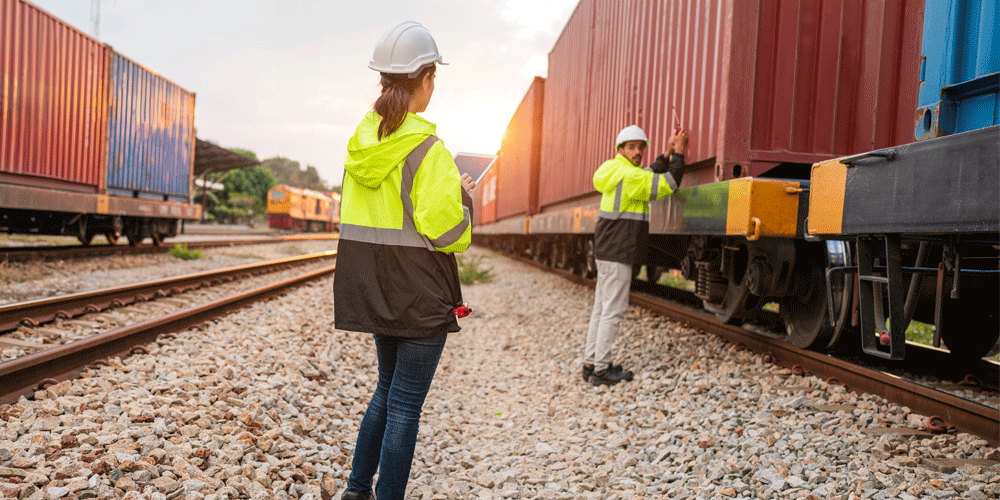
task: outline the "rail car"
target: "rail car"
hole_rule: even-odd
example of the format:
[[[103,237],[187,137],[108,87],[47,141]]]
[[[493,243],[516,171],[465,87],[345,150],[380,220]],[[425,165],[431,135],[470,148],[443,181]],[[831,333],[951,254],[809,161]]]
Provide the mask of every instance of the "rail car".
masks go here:
[[[281,184],[271,189],[268,193],[267,208],[269,228],[306,232],[327,232],[335,230],[335,226],[339,224],[339,193],[325,193]]]
[[[0,232],[71,235],[88,245],[95,235],[102,234],[113,244],[124,234],[133,245],[150,236],[157,245],[163,238],[176,235],[180,221],[200,218],[202,208],[191,200],[192,171],[195,157],[194,94],[149,70],[25,0],[0,0],[0,89],[4,98],[0,102]]]
[[[896,360],[906,356],[905,330],[912,320],[935,324],[935,345],[944,345],[958,360],[986,356],[1000,337],[1000,126],[1000,49],[993,35],[1000,18],[997,0],[896,0],[858,4],[852,1],[815,2],[646,0],[638,2],[582,0],[550,53],[548,78],[535,80],[515,112],[502,143],[497,165],[475,194],[477,206],[474,239],[481,244],[591,276],[596,274],[593,235],[600,208],[590,178],[601,162],[615,154],[612,143],[617,130],[634,122],[651,136],[650,159],[667,142],[677,113],[691,137],[683,183],[676,193],[651,204],[649,249],[644,263],[654,281],[664,270],[676,270],[693,284],[706,310],[735,325],[753,320],[766,303],[776,303],[786,325],[786,342],[812,349],[858,348],[868,354]]]

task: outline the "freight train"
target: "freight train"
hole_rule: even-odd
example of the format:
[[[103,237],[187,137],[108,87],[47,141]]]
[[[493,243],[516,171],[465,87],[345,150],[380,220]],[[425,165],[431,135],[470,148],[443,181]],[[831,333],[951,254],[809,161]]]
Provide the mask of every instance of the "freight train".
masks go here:
[[[273,188],[268,192],[267,205],[269,228],[306,232],[328,232],[337,230],[339,226],[339,218],[340,194],[333,192],[320,192],[281,184]]]
[[[706,311],[733,325],[754,320],[766,304],[776,304],[785,324],[784,341],[816,350],[852,348],[886,359],[902,359],[906,352],[906,327],[914,320],[935,325],[934,343],[961,359],[979,358],[995,347],[1000,333],[1000,43],[994,37],[1000,22],[998,0],[777,1],[581,0],[549,55],[548,77],[534,80],[507,127],[495,167],[476,189],[475,242],[592,277],[595,273],[593,233],[601,199],[590,181],[598,165],[615,154],[613,142],[617,130],[634,123],[645,129],[651,140],[649,159],[662,151],[678,119],[691,137],[681,189],[650,206],[650,248],[643,263],[653,281],[670,269],[690,280]]]
[[[23,0],[0,0],[0,223],[0,232],[75,236],[84,244],[89,244],[95,235],[104,235],[112,244],[124,235],[133,246],[148,237],[158,244],[163,238],[176,235],[180,221],[201,217],[201,206],[191,202],[196,143],[194,123],[195,94],[176,85],[39,8]]]

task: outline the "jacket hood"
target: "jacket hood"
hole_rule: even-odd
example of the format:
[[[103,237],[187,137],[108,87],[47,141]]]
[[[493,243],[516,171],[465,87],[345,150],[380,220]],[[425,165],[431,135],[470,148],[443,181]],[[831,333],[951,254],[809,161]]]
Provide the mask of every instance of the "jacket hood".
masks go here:
[[[428,137],[436,133],[436,125],[412,113],[408,113],[402,125],[392,134],[379,141],[377,134],[381,116],[371,110],[365,116],[358,126],[353,137],[349,140],[347,156],[345,160],[345,170],[357,182],[369,188],[377,188],[387,176],[402,163],[407,155],[418,145]]]

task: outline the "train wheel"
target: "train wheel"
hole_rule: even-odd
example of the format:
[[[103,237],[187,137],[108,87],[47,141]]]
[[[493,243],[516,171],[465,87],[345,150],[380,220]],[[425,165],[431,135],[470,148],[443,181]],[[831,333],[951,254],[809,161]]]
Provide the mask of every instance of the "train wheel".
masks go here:
[[[110,245],[116,244],[123,234],[124,228],[123,219],[119,216],[117,216],[112,219],[111,228],[107,230],[104,235]]]
[[[647,265],[647,281],[651,283],[658,283],[666,270],[666,269],[660,266],[651,265]]]
[[[585,258],[585,276],[590,279],[597,277],[596,253],[596,245],[594,239],[587,239]]]
[[[89,229],[88,221],[86,216],[80,216],[80,217],[77,223],[76,232],[76,236],[83,246],[87,246],[91,244],[92,240],[95,235],[93,231]]]
[[[133,221],[125,225],[124,232],[128,242],[128,245],[133,247],[139,245],[145,237],[141,221]]]
[[[567,270],[571,268],[571,255],[570,242],[560,241],[554,245],[555,253],[556,256],[555,261],[556,267],[563,270]]]
[[[845,242],[830,240],[825,245],[826,255],[822,255],[824,247],[820,245],[811,245],[797,256],[796,260],[809,268],[795,270],[796,277],[807,280],[799,293],[794,293],[779,300],[779,308],[785,324],[789,343],[801,348],[816,349],[833,347],[839,340],[852,304],[853,288],[849,285],[853,282],[840,275],[831,276],[830,290],[832,290],[834,310],[837,316],[835,324],[830,323],[826,278],[826,268],[831,267],[841,267],[847,265],[849,247]]]
[[[164,236],[165,235],[155,233],[151,235],[152,243],[155,246],[161,246],[163,242]]]
[[[729,324],[739,325],[757,316],[766,301],[762,298],[750,293],[750,289],[747,270],[747,252],[746,248],[741,248],[731,260],[728,271],[726,290],[718,302],[703,300],[704,308],[715,315],[719,321]]]
[[[728,324],[738,325],[742,324],[756,316],[764,304],[764,300],[750,293],[746,280],[741,280],[739,284],[735,284],[731,279],[721,302],[717,304],[706,301],[702,301],[705,309],[715,314],[718,320]]]

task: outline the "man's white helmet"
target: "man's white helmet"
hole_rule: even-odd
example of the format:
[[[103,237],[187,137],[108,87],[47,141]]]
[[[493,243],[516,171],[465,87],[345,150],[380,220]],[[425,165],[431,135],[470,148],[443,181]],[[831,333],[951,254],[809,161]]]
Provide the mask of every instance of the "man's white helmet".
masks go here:
[[[385,32],[378,41],[368,66],[372,69],[380,72],[392,74],[407,74],[414,79],[424,67],[432,63],[446,64],[439,53],[435,42],[428,30],[419,23],[412,21],[405,21],[394,26]]]
[[[630,125],[621,130],[618,134],[615,144],[616,149],[626,142],[640,140],[645,142],[648,147],[649,141],[646,135],[642,129],[636,125]]]

